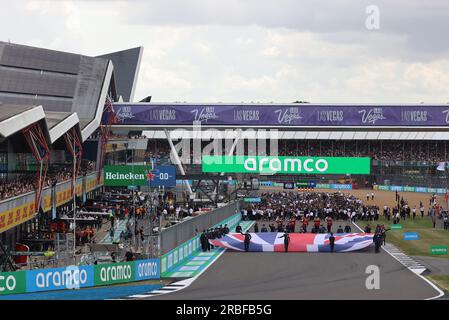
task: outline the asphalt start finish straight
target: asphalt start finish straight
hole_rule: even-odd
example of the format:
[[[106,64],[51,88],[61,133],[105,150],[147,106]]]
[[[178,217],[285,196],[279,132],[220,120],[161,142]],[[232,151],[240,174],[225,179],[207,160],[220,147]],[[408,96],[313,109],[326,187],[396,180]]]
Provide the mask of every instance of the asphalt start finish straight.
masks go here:
[[[346,253],[278,253],[226,252],[207,270],[187,288],[173,293],[158,296],[153,299],[176,299],[199,300],[204,299],[245,300],[260,299],[264,300],[343,299],[428,299],[438,295],[438,291],[422,279],[407,269],[384,251],[378,254],[374,254],[371,249],[360,252]],[[380,271],[380,289],[367,290],[366,283],[368,276],[365,269],[371,265],[377,265]]]

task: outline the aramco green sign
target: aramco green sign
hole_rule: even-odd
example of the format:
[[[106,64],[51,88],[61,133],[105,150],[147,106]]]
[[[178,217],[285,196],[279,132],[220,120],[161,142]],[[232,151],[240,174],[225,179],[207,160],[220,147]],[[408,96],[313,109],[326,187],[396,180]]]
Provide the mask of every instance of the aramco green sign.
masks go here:
[[[151,172],[151,166],[135,165],[104,165],[104,186],[143,186],[147,185],[152,180],[154,176]]]
[[[271,174],[370,174],[370,158],[366,157],[313,157],[263,156],[202,156],[202,171],[206,173],[211,172],[240,173]]]

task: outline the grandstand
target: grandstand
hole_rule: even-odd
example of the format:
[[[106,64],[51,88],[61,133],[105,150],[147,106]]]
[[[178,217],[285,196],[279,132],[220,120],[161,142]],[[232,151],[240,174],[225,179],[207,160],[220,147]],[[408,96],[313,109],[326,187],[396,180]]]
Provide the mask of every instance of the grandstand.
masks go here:
[[[180,154],[181,139],[192,139],[190,150],[193,150],[193,141],[201,138],[203,151],[206,145],[224,155],[230,152],[228,141],[242,140],[244,147],[241,151],[245,154],[257,154],[253,142],[265,142],[267,154],[272,152],[268,134],[276,130],[277,151],[279,155],[290,156],[340,156],[355,157],[366,156],[372,159],[371,174],[367,176],[344,177],[340,176],[313,176],[309,178],[331,183],[344,179],[355,183],[359,186],[370,186],[375,183],[379,185],[428,186],[435,188],[447,188],[447,166],[448,156],[447,139],[449,134],[446,123],[449,106],[420,104],[388,105],[313,104],[307,103],[279,104],[215,104],[193,103],[138,103],[126,104],[116,103],[115,107],[119,121],[113,125],[114,130],[132,130],[138,128],[147,129],[143,132],[152,141],[149,146],[148,154],[158,154],[159,158],[168,158],[169,153],[175,154],[169,140],[171,140]],[[201,173],[201,165],[193,160],[193,154],[187,157],[191,160],[182,164],[187,173],[197,174]],[[296,177],[278,176],[260,179],[273,179],[277,181],[289,181]],[[223,138],[221,142],[210,142],[219,135]]]
[[[236,196],[240,190],[251,190],[257,184],[253,175],[243,173],[219,174],[204,174],[192,150],[199,141],[202,150],[220,150],[221,154],[233,155],[239,152],[248,155],[256,155],[256,146],[265,141],[266,148],[261,154],[291,156],[371,157],[371,173],[367,175],[328,175],[310,174],[301,177],[304,181],[325,184],[351,184],[353,188],[370,188],[374,185],[424,186],[446,190],[448,152],[447,105],[329,105],[301,103],[275,104],[134,103],[133,99],[142,51],[140,47],[94,57],[0,42],[0,203],[0,240],[7,248],[12,248],[26,237],[48,227],[51,222],[73,211],[73,197],[80,206],[103,193],[101,170],[105,164],[140,164],[149,163],[177,165],[177,178],[186,182],[174,189],[174,195],[187,200],[186,192],[190,193],[190,199],[201,198],[201,194],[214,203],[229,196],[229,179],[242,184],[233,191]],[[261,176],[257,180],[279,182],[295,182],[299,177],[291,175]],[[179,140],[188,138],[191,147],[187,155],[189,161],[177,162],[183,151]],[[223,141],[210,142],[218,133],[223,137]],[[266,135],[268,131],[275,132],[275,139]],[[201,135],[195,131],[200,123],[202,128]]]
[[[107,124],[101,124],[102,116],[112,109],[112,102],[129,101],[133,96],[143,48],[140,47],[94,57],[33,47],[11,43],[0,42],[0,241],[4,247],[14,250],[15,244],[32,234],[48,229],[51,220],[58,218],[64,213],[73,210],[73,194],[76,193],[76,202],[83,202],[92,197],[102,185],[101,170],[105,155],[108,151],[108,140],[110,131]]]

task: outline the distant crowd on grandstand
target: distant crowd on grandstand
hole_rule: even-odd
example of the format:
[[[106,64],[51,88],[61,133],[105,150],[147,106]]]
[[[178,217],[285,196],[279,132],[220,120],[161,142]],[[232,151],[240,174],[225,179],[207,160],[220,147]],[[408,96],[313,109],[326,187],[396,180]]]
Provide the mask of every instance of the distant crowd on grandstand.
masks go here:
[[[436,164],[447,160],[449,156],[447,144],[443,141],[366,141],[324,140],[280,140],[278,143],[278,155],[283,156],[328,156],[351,157],[369,157],[374,160],[391,161],[418,161]],[[167,141],[163,140],[153,140],[148,143],[147,157],[168,158],[170,154],[170,147]],[[244,152],[249,155],[254,150],[249,150],[247,145]],[[202,141],[202,148],[209,143]],[[269,152],[269,143],[267,143],[267,152]]]
[[[279,155],[296,156],[368,156],[375,160],[408,161],[420,161],[432,163],[437,163],[446,160],[446,143],[441,142],[417,141],[410,142],[384,141],[382,144],[378,141],[324,141],[315,140],[311,141],[303,140],[298,140],[292,141],[284,140],[279,142]],[[26,193],[31,192],[35,190],[35,174],[25,173],[16,173],[0,179],[0,200],[6,199]],[[148,144],[148,148],[145,154],[145,160],[154,160],[159,163],[163,158],[169,161],[170,149],[168,142],[165,140],[151,140]],[[46,186],[50,186],[60,182],[70,180],[72,172],[72,166],[70,162],[60,165],[50,167],[46,180]],[[85,162],[81,168],[80,175],[93,171],[95,167],[95,163],[90,160],[86,166]],[[131,138],[142,138],[142,136],[136,135],[124,135],[116,134],[112,137],[118,138],[122,137]],[[206,143],[207,142],[203,142],[203,147]]]
[[[17,196],[29,192],[35,191],[36,183],[36,174],[24,173],[17,173],[13,174],[10,174],[10,176],[0,180],[0,200],[2,200]],[[61,182],[71,180],[72,178],[73,165],[69,162],[58,165],[53,164],[49,169],[46,178],[45,186],[51,186]],[[85,161],[81,164],[79,175],[81,176],[86,174],[95,170],[95,162],[91,161]]]
[[[350,222],[364,221],[364,233],[374,233],[375,250],[378,251],[381,244],[385,244],[387,228],[384,223],[392,222],[397,225],[402,219],[409,219],[424,218],[424,206],[422,201],[419,205],[419,217],[415,205],[412,209],[405,199],[396,192],[396,199],[397,205],[391,208],[385,205],[382,213],[377,205],[365,205],[362,200],[352,195],[339,192],[331,193],[320,192],[312,193],[277,192],[279,193],[263,193],[261,203],[251,204],[241,209],[242,220],[255,220],[254,232],[293,232],[308,233],[350,233],[352,230]],[[429,207],[427,215],[433,223],[435,229],[437,220],[442,218],[444,230],[449,230],[449,219],[448,214],[436,200],[436,196],[432,195],[429,200]],[[366,195],[374,200],[374,193]],[[242,232],[239,225],[235,232]],[[380,221],[381,214],[383,214],[384,220]],[[334,222],[339,222],[335,229]]]

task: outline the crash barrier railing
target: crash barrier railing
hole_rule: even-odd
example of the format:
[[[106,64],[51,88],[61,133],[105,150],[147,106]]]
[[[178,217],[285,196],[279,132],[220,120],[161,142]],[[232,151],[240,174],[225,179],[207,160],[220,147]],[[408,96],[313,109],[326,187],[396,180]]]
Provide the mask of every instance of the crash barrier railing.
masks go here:
[[[153,279],[160,279],[160,259],[147,259],[128,262],[113,263],[82,266],[70,266],[63,268],[56,268],[31,270],[0,273],[0,295],[24,293],[82,288],[132,282]]]
[[[183,263],[190,259],[201,247],[199,237],[200,239],[200,233],[192,238],[178,246],[173,249],[165,254],[161,256],[161,273],[162,277],[166,277],[173,270],[178,266]],[[218,223],[211,227],[216,227],[227,224],[230,230],[234,230],[236,225],[240,222],[241,218],[240,212],[239,212]]]
[[[64,266],[68,265],[68,261],[70,264],[71,258],[59,258],[51,257],[53,258],[34,257],[30,257],[27,263],[16,263],[15,265],[21,269],[19,270],[31,270],[38,269],[55,268]]]
[[[235,213],[239,211],[239,202],[232,202],[227,205],[213,210],[209,212],[190,218],[172,226],[162,230],[161,235],[160,247],[161,249],[161,254],[164,254],[175,248],[204,230],[207,229],[231,216]]]

